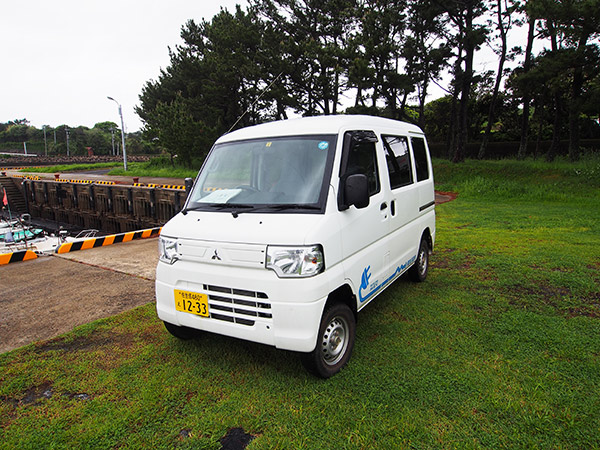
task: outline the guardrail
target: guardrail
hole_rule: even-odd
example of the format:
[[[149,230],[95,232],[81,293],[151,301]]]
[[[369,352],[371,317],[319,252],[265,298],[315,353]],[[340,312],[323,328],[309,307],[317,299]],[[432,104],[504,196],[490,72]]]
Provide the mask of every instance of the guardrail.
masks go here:
[[[38,255],[34,251],[28,250],[20,250],[22,251],[11,252],[13,253],[0,254],[0,265],[5,265],[11,263],[25,261],[38,258]]]
[[[85,239],[80,241],[63,243],[55,249],[55,253],[62,254],[82,250],[106,246],[130,241],[140,239],[144,239],[153,237],[157,237],[160,233],[162,226],[150,229],[140,230],[132,232],[118,234],[100,237]]]

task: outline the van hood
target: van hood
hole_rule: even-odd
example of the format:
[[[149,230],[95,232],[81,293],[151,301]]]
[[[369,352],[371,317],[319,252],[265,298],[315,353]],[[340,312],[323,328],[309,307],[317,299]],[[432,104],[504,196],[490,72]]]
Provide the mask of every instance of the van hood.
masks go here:
[[[162,229],[161,235],[168,237],[197,240],[246,244],[283,245],[306,245],[315,244],[315,242],[307,242],[313,229],[322,218],[322,214],[276,213],[240,213],[236,218],[229,212],[188,211],[186,215],[180,213],[173,217]]]

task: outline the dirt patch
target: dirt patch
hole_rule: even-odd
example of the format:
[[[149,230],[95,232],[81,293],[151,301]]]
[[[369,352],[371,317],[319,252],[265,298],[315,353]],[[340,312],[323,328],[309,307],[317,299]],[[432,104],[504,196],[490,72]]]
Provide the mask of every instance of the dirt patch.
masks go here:
[[[582,297],[574,294],[571,290],[566,287],[562,287],[550,286],[542,283],[538,283],[533,286],[524,286],[520,284],[509,286],[506,290],[510,305],[526,308],[530,308],[535,307],[537,302],[552,308],[558,313],[570,318],[581,316],[596,318],[600,318],[600,294],[596,293]]]
[[[5,352],[36,341],[48,339],[70,331],[75,327],[98,319],[111,316],[154,300],[154,281],[56,257],[43,257],[35,260],[13,264],[0,268],[0,334],[0,352]]]
[[[435,191],[435,204],[439,204],[451,201],[456,199],[458,195],[458,193],[453,192]]]

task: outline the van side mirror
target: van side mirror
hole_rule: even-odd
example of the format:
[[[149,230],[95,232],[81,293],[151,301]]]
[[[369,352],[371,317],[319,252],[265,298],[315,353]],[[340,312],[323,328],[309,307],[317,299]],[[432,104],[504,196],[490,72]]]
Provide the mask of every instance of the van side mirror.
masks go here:
[[[345,178],[343,183],[344,201],[342,205],[340,205],[340,210],[344,210],[353,205],[358,209],[364,208],[369,205],[369,199],[368,180],[366,175],[362,174],[352,174]]]
[[[185,190],[188,194],[191,190],[192,189],[194,180],[191,178],[185,178],[184,182],[185,186]]]

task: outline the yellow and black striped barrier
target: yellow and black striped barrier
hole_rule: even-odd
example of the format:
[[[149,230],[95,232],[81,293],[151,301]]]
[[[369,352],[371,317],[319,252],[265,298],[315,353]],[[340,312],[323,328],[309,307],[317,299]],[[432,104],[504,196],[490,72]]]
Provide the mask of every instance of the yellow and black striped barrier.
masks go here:
[[[123,233],[101,237],[85,239],[80,241],[64,243],[57,247],[55,252],[59,254],[88,249],[111,245],[117,243],[128,242],[134,240],[155,237],[159,235],[162,227],[155,227],[155,228]]]
[[[0,168],[0,171],[21,170],[34,169],[38,169],[43,167],[41,166],[30,166],[28,167],[8,167]]]
[[[83,180],[61,179],[55,179],[57,180],[53,180],[53,181],[65,183],[71,183],[92,184],[113,185],[117,184],[113,181],[107,181],[87,180]]]
[[[133,183],[133,187],[137,187],[156,188],[171,189],[185,190],[185,186],[181,185],[165,185],[151,184],[137,183]]]
[[[7,175],[13,178],[22,178],[36,181],[41,179],[40,178],[40,177],[36,175],[36,176],[31,175],[13,174],[11,174]]]
[[[28,250],[22,250],[14,252],[5,254],[0,254],[0,265],[3,265],[15,262],[25,261],[38,258],[38,255],[34,251]]]

